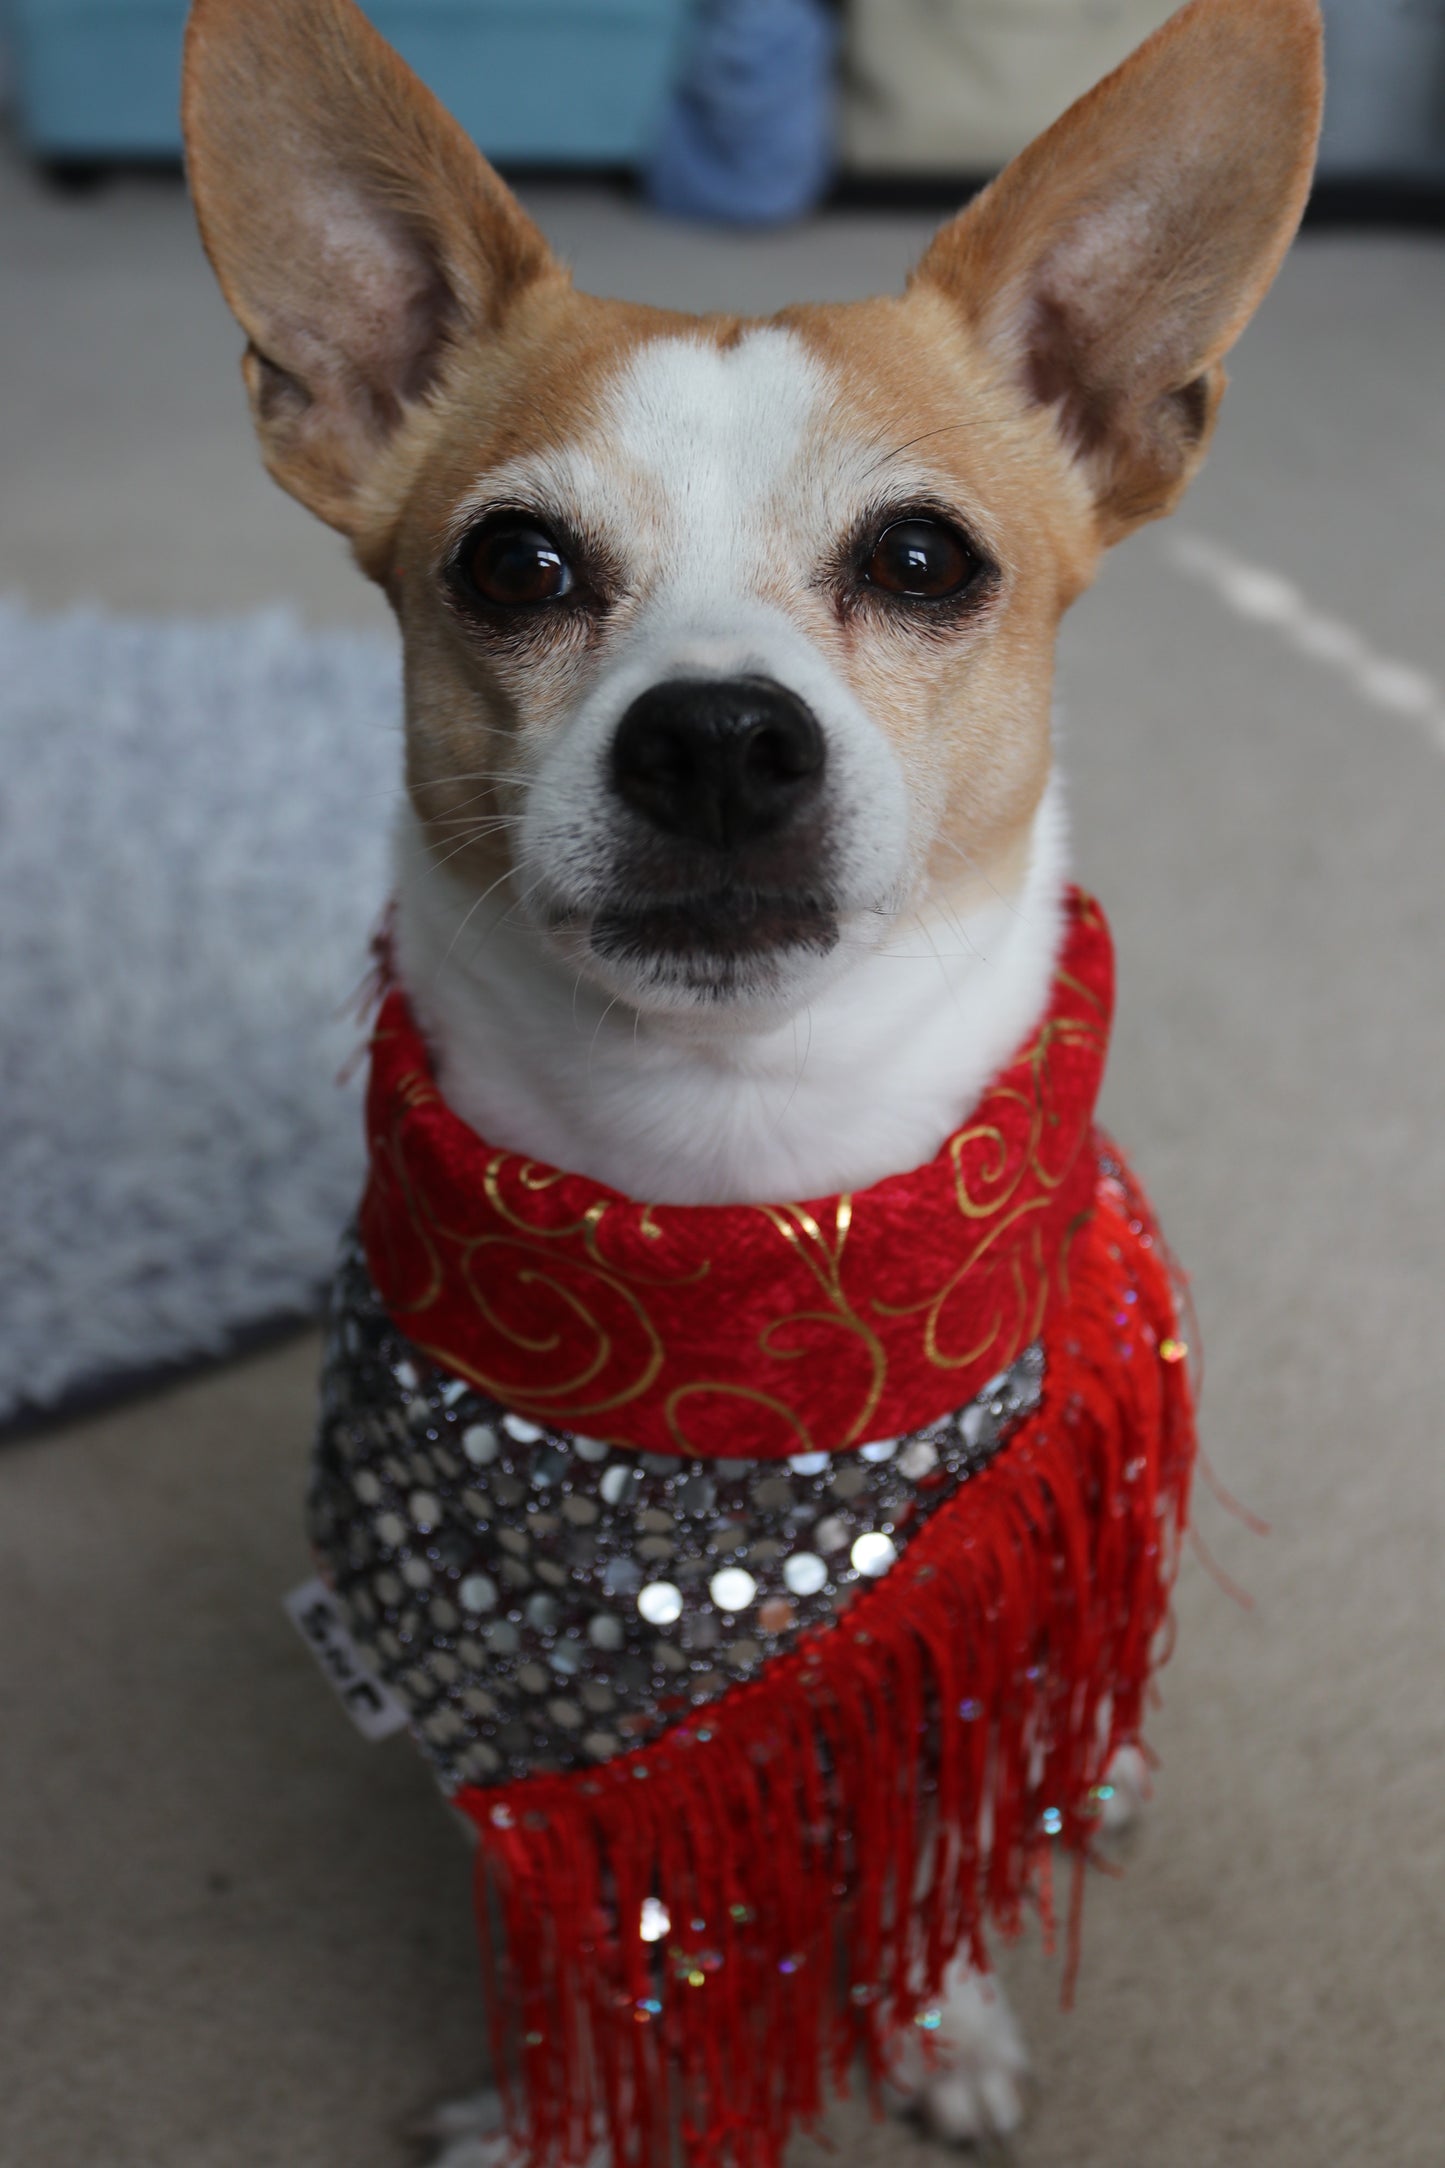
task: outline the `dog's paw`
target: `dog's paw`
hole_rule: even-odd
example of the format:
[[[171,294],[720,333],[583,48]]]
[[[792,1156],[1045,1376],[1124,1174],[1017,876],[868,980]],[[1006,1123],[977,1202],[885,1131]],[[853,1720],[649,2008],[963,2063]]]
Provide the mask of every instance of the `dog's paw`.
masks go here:
[[[489,2089],[440,2107],[421,2124],[416,2134],[425,2147],[426,2168],[512,2168],[516,2157],[504,2134],[502,2104],[495,2090]]]
[[[496,2090],[487,2089],[462,2100],[439,2107],[421,2126],[417,2134],[426,2146],[426,2168],[520,2168],[520,2156],[505,2135],[502,2104]],[[600,2149],[588,2163],[588,2168],[608,2168],[609,2155]]]
[[[1104,1783],[1100,1788],[1100,1826],[1104,1836],[1121,1836],[1135,1825],[1152,1794],[1152,1780],[1148,1762],[1140,1747],[1130,1745],[1119,1748],[1108,1766]]]
[[[1019,2029],[999,1982],[964,1965],[950,1975],[947,1993],[932,2024],[914,2031],[902,2045],[889,2088],[899,2106],[917,2115],[935,2136],[955,2144],[985,2144],[1011,2135],[1023,2122],[1027,2055]]]

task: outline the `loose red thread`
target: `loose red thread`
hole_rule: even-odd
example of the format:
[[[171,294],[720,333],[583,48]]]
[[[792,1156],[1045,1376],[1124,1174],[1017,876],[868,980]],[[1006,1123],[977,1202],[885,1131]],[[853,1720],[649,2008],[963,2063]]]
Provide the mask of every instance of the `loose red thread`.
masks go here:
[[[935,2002],[956,1955],[987,1965],[986,1930],[1015,1935],[1028,1903],[1048,1902],[1048,1861],[1057,1846],[1077,1862],[1067,1913],[1066,1993],[1077,1971],[1085,1859],[1098,1825],[1094,1793],[1118,1747],[1137,1741],[1187,1519],[1195,1441],[1187,1363],[1158,1355],[1177,1329],[1167,1260],[1142,1196],[1109,1172],[1071,1259],[1068,1305],[1047,1335],[1044,1399],[1001,1453],[925,1523],[888,1575],[835,1622],[648,1746],[595,1770],[458,1795],[479,1830],[478,1906],[496,2052],[515,2138],[535,2168],[576,2168],[603,2137],[620,2168],[666,2168],[679,2147],[692,2168],[779,2168],[792,2131],[812,2125],[859,2060],[873,2087],[885,2076],[899,2031]],[[662,1941],[645,1942],[638,1930],[646,1898],[659,1901],[671,1925]],[[1129,1303],[1132,1354],[1121,1349],[1118,1314]]]

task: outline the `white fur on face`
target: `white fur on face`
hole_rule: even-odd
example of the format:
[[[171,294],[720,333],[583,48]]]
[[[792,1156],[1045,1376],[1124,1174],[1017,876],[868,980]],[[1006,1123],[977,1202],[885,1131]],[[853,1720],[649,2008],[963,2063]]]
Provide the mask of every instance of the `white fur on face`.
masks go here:
[[[963,919],[920,899],[934,818],[911,792],[893,745],[840,674],[827,648],[835,600],[824,575],[843,539],[876,501],[884,463],[891,498],[929,495],[928,475],[884,454],[820,364],[792,334],[770,327],[727,349],[674,337],[639,348],[613,383],[595,424],[571,446],[518,460],[485,478],[457,518],[457,536],[488,505],[521,504],[603,539],[620,564],[622,593],[590,658],[564,647],[520,656],[509,687],[518,720],[509,766],[522,775],[512,876],[484,897],[437,858],[410,808],[401,821],[396,958],[452,1108],[492,1141],[662,1203],[807,1198],[851,1188],[928,1159],[1031,1029],[1045,1003],[1059,935],[1066,846],[1057,795],[1045,796],[1013,888],[983,894]],[[831,955],[788,949],[737,999],[701,1000],[685,986],[597,961],[587,946],[586,918],[627,884],[631,841],[609,785],[609,750],[619,721],[636,695],[668,675],[768,675],[808,702],[826,734],[830,875],[841,935]],[[563,932],[549,922],[559,907],[576,915]]]
[[[775,680],[809,705],[826,735],[828,884],[847,946],[882,939],[911,885],[915,849],[908,791],[894,750],[810,633],[833,607],[819,577],[864,506],[877,448],[859,434],[850,442],[829,375],[790,332],[769,328],[751,331],[732,349],[682,337],[655,341],[638,349],[610,388],[598,424],[569,449],[513,463],[486,482],[485,499],[516,498],[604,540],[621,564],[625,596],[612,614],[601,669],[535,739],[515,851],[515,889],[530,920],[587,977],[643,1009],[687,1009],[713,998],[668,969],[598,961],[588,947],[587,922],[599,907],[628,897],[634,830],[608,785],[609,753],[618,724],[637,695],[667,678],[756,676]],[[730,988],[730,1005],[789,1013],[841,965],[809,948],[766,960],[748,982]],[[528,697],[520,702],[525,743]]]
[[[396,961],[418,1018],[435,1053],[440,1087],[452,1110],[495,1144],[577,1171],[647,1201],[701,1204],[814,1198],[850,1190],[928,1160],[1029,1033],[1045,1006],[1061,931],[1067,843],[1060,799],[1052,786],[1035,820],[1029,864],[1017,892],[990,899],[963,919],[925,908],[771,1029],[689,1029],[687,1018],[645,1016],[591,988],[496,901],[479,913],[466,885],[435,861],[408,807],[398,836]]]

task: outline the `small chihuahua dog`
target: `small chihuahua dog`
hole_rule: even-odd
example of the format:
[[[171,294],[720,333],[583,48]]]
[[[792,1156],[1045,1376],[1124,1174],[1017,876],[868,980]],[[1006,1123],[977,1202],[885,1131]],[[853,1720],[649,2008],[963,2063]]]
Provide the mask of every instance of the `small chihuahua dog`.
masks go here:
[[[473,145],[348,0],[196,0],[187,47],[185,117],[191,180],[207,251],[248,343],[243,369],[265,461],[279,483],[345,536],[394,606],[405,651],[407,794],[397,840],[394,960],[453,1110],[495,1142],[656,1202],[723,1203],[849,1191],[929,1159],[1043,1011],[1060,933],[1067,863],[1049,727],[1055,629],[1112,542],[1173,509],[1202,460],[1225,385],[1224,358],[1271,282],[1302,214],[1321,107],[1317,0],[1195,0],[1022,155],[932,241],[900,297],[788,309],[765,321],[679,314],[586,296]],[[958,2138],[1016,2122],[1021,2055],[1007,2012],[964,1974],[917,2092],[937,2128]],[[449,2162],[505,2160],[485,2103],[440,2120]]]

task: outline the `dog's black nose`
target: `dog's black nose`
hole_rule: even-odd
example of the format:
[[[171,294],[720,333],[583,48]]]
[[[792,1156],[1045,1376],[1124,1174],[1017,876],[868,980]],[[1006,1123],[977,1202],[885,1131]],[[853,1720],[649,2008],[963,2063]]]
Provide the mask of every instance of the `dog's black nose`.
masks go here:
[[[818,795],[825,763],[825,742],[818,721],[802,700],[779,684],[766,678],[741,677],[732,679],[662,681],[639,696],[622,718],[612,748],[612,782],[620,798],[666,833],[719,849],[729,849],[776,833]]]

